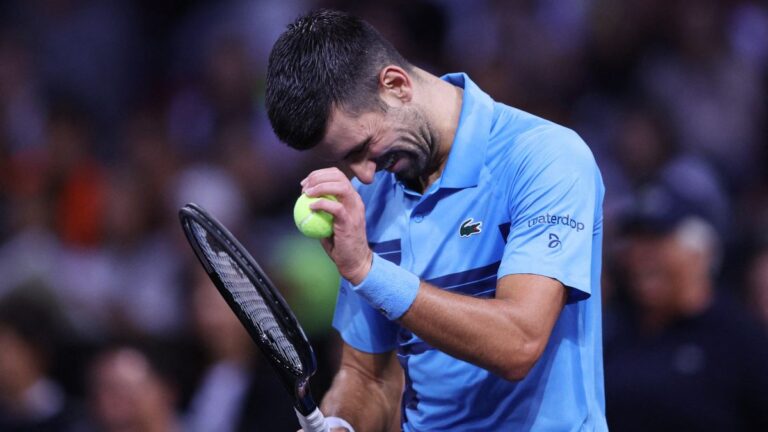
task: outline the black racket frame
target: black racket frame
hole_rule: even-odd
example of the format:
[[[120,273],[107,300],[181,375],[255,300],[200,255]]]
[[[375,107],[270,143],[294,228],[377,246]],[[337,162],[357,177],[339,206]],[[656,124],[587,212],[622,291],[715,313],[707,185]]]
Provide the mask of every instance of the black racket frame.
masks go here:
[[[221,223],[200,206],[190,202],[179,210],[179,218],[185,235],[202,266],[222,296],[251,336],[283,383],[292,394],[296,409],[305,416],[313,412],[317,406],[311,395],[309,379],[316,371],[317,366],[315,354],[303,329],[285,300],[265,273],[243,246]],[[188,221],[196,222],[225,249],[258,291],[273,314],[280,328],[292,343],[303,366],[303,372],[298,374],[283,359],[270,348],[270,343],[265,336],[259,333],[228,290],[201,250]]]

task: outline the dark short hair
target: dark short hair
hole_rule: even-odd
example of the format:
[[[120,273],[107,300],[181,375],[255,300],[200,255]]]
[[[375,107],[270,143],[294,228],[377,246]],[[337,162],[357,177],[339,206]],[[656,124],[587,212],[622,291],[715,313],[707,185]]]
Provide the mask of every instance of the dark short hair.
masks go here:
[[[318,10],[301,17],[291,24],[276,42],[270,54],[266,82],[266,108],[273,129],[278,138],[294,148],[304,150],[315,146],[324,136],[332,106],[339,106],[352,115],[382,106],[378,96],[378,74],[383,67],[393,64],[410,71],[411,66],[388,41],[381,36],[371,25],[358,18],[342,12],[329,10]]]
[[[68,322],[51,291],[39,281],[29,281],[23,283],[5,295],[0,300],[0,329],[9,330],[37,352],[43,361],[48,361],[51,356],[55,355],[56,351],[68,342],[69,330]]]

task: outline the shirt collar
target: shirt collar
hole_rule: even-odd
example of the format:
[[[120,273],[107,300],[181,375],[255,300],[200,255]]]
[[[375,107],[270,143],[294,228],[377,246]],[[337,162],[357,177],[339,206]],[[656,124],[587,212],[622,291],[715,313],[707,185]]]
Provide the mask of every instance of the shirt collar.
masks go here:
[[[440,187],[455,188],[464,188],[476,186],[479,180],[482,168],[484,166],[486,151],[489,139],[494,107],[492,98],[483,91],[464,73],[445,74],[441,79],[464,89],[461,112],[458,125],[445,168],[441,176]]]

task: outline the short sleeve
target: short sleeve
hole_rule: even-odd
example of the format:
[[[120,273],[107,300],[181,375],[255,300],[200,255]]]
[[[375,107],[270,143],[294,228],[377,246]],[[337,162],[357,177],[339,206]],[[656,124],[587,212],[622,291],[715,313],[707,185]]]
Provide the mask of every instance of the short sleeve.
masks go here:
[[[333,327],[338,331],[345,342],[356,349],[369,353],[381,353],[391,351],[397,347],[397,334],[400,326],[389,320],[378,311],[369,306],[359,295],[352,291],[347,280],[342,279],[333,320]]]
[[[580,301],[591,296],[593,247],[593,234],[601,221],[602,182],[593,157],[586,145],[574,132],[564,128],[537,133],[522,145],[518,155],[516,175],[511,182],[508,206],[510,213],[511,226],[498,274],[499,278],[509,274],[536,274],[554,278],[570,289],[568,302]]]

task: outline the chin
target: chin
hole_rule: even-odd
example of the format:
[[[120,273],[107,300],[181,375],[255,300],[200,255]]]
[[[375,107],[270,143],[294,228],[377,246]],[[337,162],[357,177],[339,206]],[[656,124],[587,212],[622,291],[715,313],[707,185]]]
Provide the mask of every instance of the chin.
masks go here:
[[[414,181],[420,178],[420,174],[419,170],[416,170],[409,167],[409,168],[404,169],[399,172],[395,173],[396,178],[401,181]]]
[[[425,175],[425,164],[421,161],[417,159],[410,158],[408,165],[399,171],[394,174],[400,180],[410,181],[414,181],[419,179]]]

